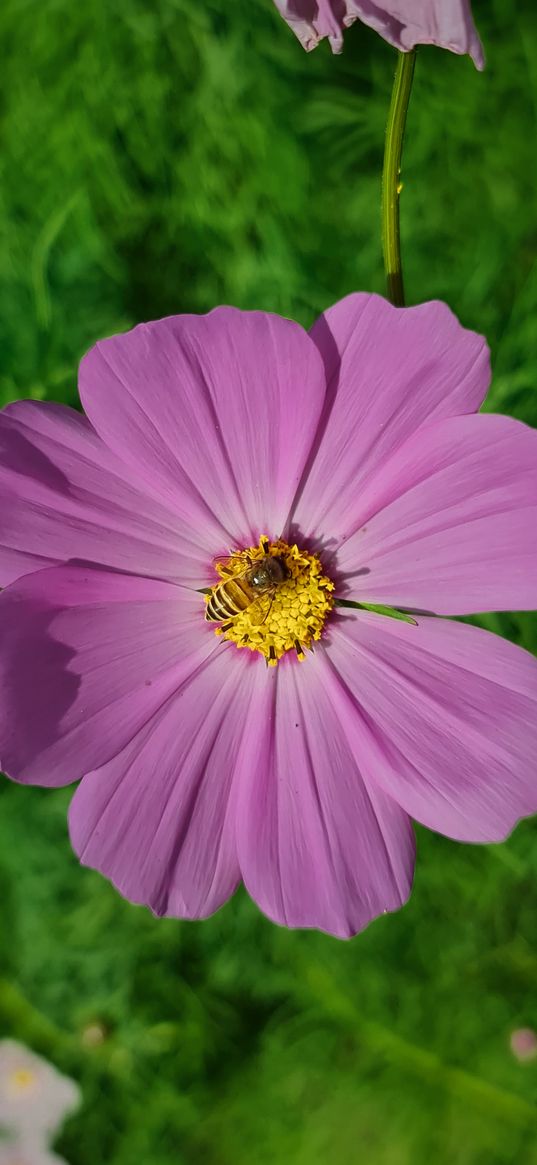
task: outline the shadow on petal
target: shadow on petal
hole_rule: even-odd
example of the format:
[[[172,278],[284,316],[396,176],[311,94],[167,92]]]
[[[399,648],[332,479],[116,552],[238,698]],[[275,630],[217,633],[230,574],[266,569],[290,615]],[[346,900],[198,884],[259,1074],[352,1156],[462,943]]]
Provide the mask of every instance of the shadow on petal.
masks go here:
[[[54,622],[60,612],[59,608],[32,607],[13,600],[8,589],[0,598],[0,630],[2,638],[2,656],[0,666],[0,762],[9,777],[17,780],[30,760],[56,742],[62,735],[61,724],[66,712],[74,702],[80,685],[80,678],[69,667],[76,651],[54,637]],[[17,605],[21,608],[17,619]]]

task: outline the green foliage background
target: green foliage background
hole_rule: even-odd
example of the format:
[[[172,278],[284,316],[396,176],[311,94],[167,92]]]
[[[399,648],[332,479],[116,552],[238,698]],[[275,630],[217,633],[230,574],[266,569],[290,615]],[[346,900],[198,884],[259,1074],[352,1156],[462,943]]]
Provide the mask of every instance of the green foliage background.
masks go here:
[[[398,916],[383,917],[348,945],[315,933],[288,933],[266,922],[242,892],[213,919],[201,925],[158,920],[124,902],[98,874],[80,868],[70,852],[64,824],[69,793],[18,788],[3,781],[0,793],[0,1031],[27,1042],[81,1082],[85,1105],[66,1126],[57,1148],[74,1165],[133,1165],[321,1165],[421,1165],[537,1165],[537,1063],[520,1065],[509,1052],[509,1033],[518,1026],[537,1026],[537,827],[526,821],[503,847],[463,847],[420,830],[416,887],[410,903]],[[275,310],[309,324],[318,311],[353,288],[383,290],[378,206],[384,123],[394,64],[393,50],[360,24],[347,33],[343,57],[333,59],[326,46],[306,57],[269,0],[84,0],[3,0],[0,16],[1,99],[0,402],[26,396],[76,402],[76,362],[96,339],[145,319],[182,311],[204,311],[220,301]],[[533,0],[475,0],[474,7],[489,59],[483,76],[466,60],[429,48],[419,52],[406,147],[402,215],[408,301],[444,297],[465,323],[489,335],[495,379],[489,407],[537,423],[537,219],[535,145],[537,130],[537,11]],[[530,616],[486,616],[484,623],[536,651],[537,629]],[[97,1023],[105,1038],[93,1047],[87,1030]]]

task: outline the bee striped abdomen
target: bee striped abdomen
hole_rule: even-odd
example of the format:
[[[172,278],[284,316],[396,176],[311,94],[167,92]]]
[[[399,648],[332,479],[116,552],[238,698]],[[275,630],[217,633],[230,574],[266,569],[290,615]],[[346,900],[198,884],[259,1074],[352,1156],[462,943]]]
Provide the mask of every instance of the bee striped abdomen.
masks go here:
[[[235,617],[251,605],[253,596],[251,588],[244,578],[229,578],[214,588],[206,607],[205,618],[209,621],[221,622]]]

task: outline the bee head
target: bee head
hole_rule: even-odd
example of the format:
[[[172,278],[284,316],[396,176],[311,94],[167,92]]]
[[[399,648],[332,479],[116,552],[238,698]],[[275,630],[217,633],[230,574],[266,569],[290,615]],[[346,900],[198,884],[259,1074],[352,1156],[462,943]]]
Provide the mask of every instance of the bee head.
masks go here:
[[[261,591],[277,585],[282,582],[287,578],[287,570],[281,559],[270,555],[266,555],[253,566],[250,578],[250,585],[257,590]]]

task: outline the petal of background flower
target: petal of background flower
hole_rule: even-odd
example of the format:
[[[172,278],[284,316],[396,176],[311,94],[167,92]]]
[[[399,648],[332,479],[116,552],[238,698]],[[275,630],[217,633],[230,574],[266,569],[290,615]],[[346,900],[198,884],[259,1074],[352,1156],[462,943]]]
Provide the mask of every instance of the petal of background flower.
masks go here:
[[[253,672],[253,702],[246,724],[237,791],[237,849],[245,886],[263,911],[274,921],[292,927],[314,927],[341,937],[350,937],[380,913],[401,907],[410,892],[414,861],[414,836],[407,815],[377,786],[366,785],[358,763],[359,752],[351,747],[347,735],[348,713],[334,710],[331,677],[320,669],[317,656],[300,665],[286,658],[273,673]]]
[[[221,553],[234,544],[247,544],[263,533],[279,536],[311,448],[325,394],[324,370],[317,348],[299,325],[273,315],[223,307],[205,316],[179,316],[140,326],[126,334],[98,343],[81,363],[80,392],[88,416],[106,443],[130,464],[158,496],[165,498],[185,521],[202,525],[214,513],[227,532],[226,544],[214,545],[212,554]]]
[[[2,652],[0,659],[0,763],[7,775],[19,781],[53,786],[67,784],[107,762],[121,750],[174,691],[178,690],[205,662],[219,645],[204,620],[201,597],[172,584],[88,568],[59,566],[24,576],[0,595],[0,629]]]
[[[493,842],[506,838],[520,818],[537,812],[537,659],[498,636],[473,626],[426,617],[420,618],[416,626],[364,612],[355,618],[346,614],[338,618],[324,650],[340,680],[342,699],[351,696],[355,706],[356,748],[360,747],[360,759],[367,781],[375,781],[414,818],[442,834],[465,842]],[[364,743],[363,724],[369,727],[368,741]]]
[[[480,71],[484,66],[483,49],[473,21],[469,0],[404,0],[275,0],[276,6],[307,51],[314,49],[322,38],[328,37],[334,54],[342,51],[344,29],[359,19],[401,50],[407,51],[419,44],[433,44],[460,54],[468,53]]]
[[[74,1081],[60,1073],[55,1067],[24,1045],[10,1039],[2,1039],[0,1043],[0,1127],[3,1133],[7,1129],[26,1141],[43,1141],[56,1135],[67,1115],[79,1106],[81,1099],[80,1089]],[[11,1159],[14,1164],[20,1159],[15,1154]],[[0,1149],[5,1144],[0,1134]],[[22,1076],[24,1084],[19,1084]]]
[[[452,615],[494,610],[537,608],[537,431],[513,419],[500,416],[482,415],[446,419],[421,430],[398,450],[356,500],[357,532],[338,549],[337,564],[349,595],[356,599]]]
[[[84,416],[65,406],[29,401],[9,405],[0,415],[0,585],[5,586],[19,576],[52,563],[76,558],[141,574],[178,578],[201,585],[199,580],[207,577],[207,563],[214,551],[210,548],[223,537],[222,529],[198,528],[188,528],[169,510],[139,489],[139,477],[105,446]]]
[[[310,333],[324,358],[328,388],[327,401],[319,428],[316,453],[292,512],[294,526],[306,536],[317,537],[330,546],[336,545],[356,530],[355,513],[361,492],[389,457],[415,431],[432,420],[477,411],[486,393],[490,378],[488,347],[482,337],[461,327],[456,318],[444,304],[434,302],[407,309],[395,308],[379,296],[355,293],[331,307],[316,323]]]
[[[105,767],[85,777],[74,796],[70,811],[71,842],[83,863],[103,872],[129,901],[146,904],[158,915],[193,918],[207,917],[232,895],[240,879],[235,843],[235,818],[230,798],[235,765],[250,704],[252,669],[265,670],[261,660],[222,642],[215,657],[177,693],[173,695],[129,745]]]
[[[0,1141],[0,1165],[68,1165],[66,1160],[49,1151],[40,1141],[28,1140],[24,1137],[23,1139],[16,1138]]]

